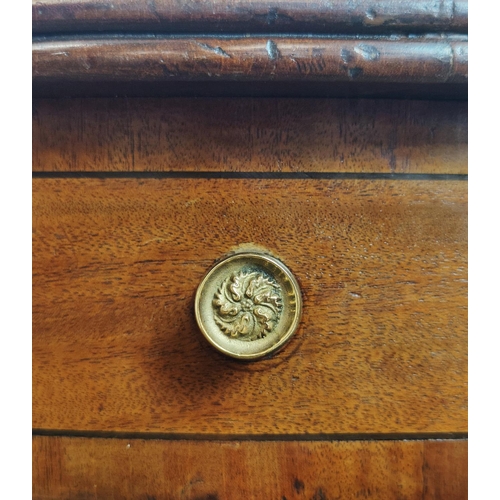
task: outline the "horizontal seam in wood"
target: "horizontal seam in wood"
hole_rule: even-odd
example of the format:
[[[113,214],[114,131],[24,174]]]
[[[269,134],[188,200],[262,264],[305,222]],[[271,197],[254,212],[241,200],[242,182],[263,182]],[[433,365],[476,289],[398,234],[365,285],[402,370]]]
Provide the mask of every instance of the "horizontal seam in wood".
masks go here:
[[[360,40],[389,41],[393,42],[404,41],[442,42],[453,41],[468,42],[468,34],[457,32],[429,32],[407,33],[401,32],[371,33],[330,33],[326,34],[318,33],[291,32],[287,33],[278,32],[232,33],[212,33],[194,32],[182,33],[120,32],[102,32],[94,31],[82,32],[78,31],[74,33],[62,33],[58,32],[46,33],[34,33],[32,37],[32,43],[38,43],[59,41],[86,40],[102,41],[107,40],[166,40],[175,39],[190,40],[198,38],[224,40],[241,40],[271,38],[285,39],[290,38],[298,39],[339,40],[351,40],[356,41]]]
[[[183,440],[206,441],[374,441],[403,440],[407,441],[422,440],[468,440],[468,433],[464,432],[436,433],[389,433],[385,434],[375,433],[345,434],[347,433],[331,434],[261,434],[257,435],[223,434],[175,433],[141,432],[103,431],[71,430],[61,429],[32,429],[32,436],[70,437],[101,438],[139,439],[144,440]]]
[[[56,179],[79,178],[96,178],[100,179],[113,178],[155,178],[160,179],[164,178],[179,179],[185,178],[190,179],[272,179],[295,180],[313,179],[336,180],[352,179],[367,180],[425,180],[468,181],[468,174],[401,174],[397,173],[325,172],[201,172],[193,171],[157,172],[147,171],[133,172],[129,171],[115,172],[75,171],[71,172],[45,171],[37,171],[32,173],[32,178],[52,178]]]

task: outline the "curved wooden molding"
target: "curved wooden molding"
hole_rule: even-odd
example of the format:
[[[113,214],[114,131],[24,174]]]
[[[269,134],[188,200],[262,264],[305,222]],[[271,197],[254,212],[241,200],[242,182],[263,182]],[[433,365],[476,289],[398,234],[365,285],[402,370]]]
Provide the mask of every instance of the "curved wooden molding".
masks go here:
[[[184,0],[115,0],[111,2],[103,0],[32,0],[32,25],[34,33],[98,31],[121,32],[126,31],[176,33],[184,32],[195,33],[263,33],[386,33],[390,32],[411,33],[452,31],[462,33],[467,33],[467,0],[359,0],[355,2],[348,0],[338,0],[334,2],[293,0],[270,1],[252,0],[217,0],[206,1]]]
[[[122,84],[139,86],[153,84],[164,85],[168,88],[181,88],[183,83],[220,85],[229,84],[274,84],[274,88],[290,83],[299,85],[317,83],[328,86],[337,85],[375,84],[432,85],[459,85],[466,90],[467,74],[467,36],[435,37],[296,37],[182,37],[132,36],[37,39],[33,45],[33,80],[35,88],[57,84],[80,85],[87,89],[108,84],[111,93]]]

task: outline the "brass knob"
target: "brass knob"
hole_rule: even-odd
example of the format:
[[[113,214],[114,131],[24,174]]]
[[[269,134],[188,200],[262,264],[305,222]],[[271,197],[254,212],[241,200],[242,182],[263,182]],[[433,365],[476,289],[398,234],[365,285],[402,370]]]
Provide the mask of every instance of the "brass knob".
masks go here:
[[[225,354],[234,358],[250,360],[260,358],[268,355],[284,346],[297,329],[302,311],[302,301],[298,283],[288,268],[276,258],[261,252],[243,252],[231,255],[221,260],[209,270],[198,287],[195,300],[195,314],[200,330],[213,347]]]

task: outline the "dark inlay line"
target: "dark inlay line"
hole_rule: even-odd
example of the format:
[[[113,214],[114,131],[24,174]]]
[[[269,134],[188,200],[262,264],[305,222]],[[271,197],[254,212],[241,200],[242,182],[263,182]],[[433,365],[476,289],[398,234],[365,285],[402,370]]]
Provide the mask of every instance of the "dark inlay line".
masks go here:
[[[171,178],[176,179],[180,178],[199,179],[284,179],[288,180],[319,179],[355,179],[378,180],[445,180],[468,181],[468,174],[416,174],[388,173],[312,172],[199,172],[195,171],[155,172],[150,171],[132,172],[128,171],[112,172],[86,172],[80,171],[66,172],[49,171],[51,172],[32,172],[33,178],[63,179],[68,178],[91,178],[104,179],[108,178],[165,179]]]
[[[231,40],[273,38],[280,39],[307,39],[330,40],[362,40],[385,41],[438,41],[442,42],[455,41],[468,41],[468,34],[456,32],[436,32],[428,31],[417,33],[409,33],[404,30],[387,32],[357,33],[316,33],[292,32],[288,33],[280,32],[229,33],[177,32],[168,33],[164,32],[130,32],[124,33],[117,29],[113,31],[92,31],[84,32],[78,31],[72,34],[59,32],[45,33],[38,32],[33,34],[32,43],[76,41],[82,40],[86,41],[129,40],[170,40],[183,39],[188,40],[199,39]]]
[[[32,429],[32,436],[73,437],[100,438],[134,439],[149,440],[185,440],[208,441],[355,441],[378,440],[445,440],[468,439],[468,434],[464,432],[448,433],[388,433],[384,434],[374,433],[304,434],[261,434],[257,435],[237,434],[191,434],[175,433],[141,432],[101,431],[69,430],[59,429]]]

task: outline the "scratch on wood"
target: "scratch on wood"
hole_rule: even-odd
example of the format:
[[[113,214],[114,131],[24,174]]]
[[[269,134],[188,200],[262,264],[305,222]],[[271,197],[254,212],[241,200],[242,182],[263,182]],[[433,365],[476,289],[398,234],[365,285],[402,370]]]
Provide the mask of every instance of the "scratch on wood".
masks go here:
[[[380,58],[380,54],[379,50],[375,47],[371,45],[365,44],[361,44],[354,48],[355,52],[363,57],[363,59],[371,61],[375,61],[379,59]]]
[[[204,49],[212,52],[223,57],[230,58],[231,58],[230,54],[223,50],[220,46],[214,47],[204,43],[196,42],[198,46]]]
[[[280,53],[278,49],[277,45],[274,41],[270,40],[268,40],[266,44],[266,49],[269,59],[274,60],[278,59],[280,57]]]
[[[374,20],[376,17],[376,11],[374,9],[370,9],[366,11],[366,17],[370,20]]]

